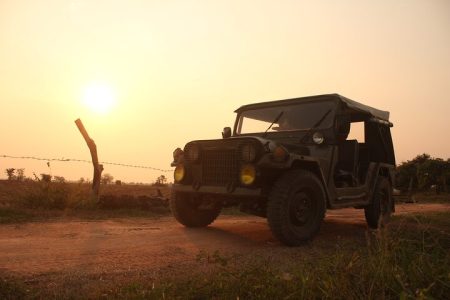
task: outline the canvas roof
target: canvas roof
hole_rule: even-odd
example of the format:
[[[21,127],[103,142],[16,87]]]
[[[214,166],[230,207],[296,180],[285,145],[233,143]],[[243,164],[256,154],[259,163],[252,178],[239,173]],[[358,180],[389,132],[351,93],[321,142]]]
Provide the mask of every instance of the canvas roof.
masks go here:
[[[281,105],[286,105],[304,102],[311,101],[316,101],[329,100],[340,101],[344,103],[351,109],[361,112],[366,113],[374,117],[382,120],[389,121],[389,112],[377,109],[355,101],[342,96],[338,94],[327,94],[323,95],[312,96],[282,100],[271,101],[252,104],[245,105],[238,108],[235,112],[239,113],[245,110],[262,108]]]

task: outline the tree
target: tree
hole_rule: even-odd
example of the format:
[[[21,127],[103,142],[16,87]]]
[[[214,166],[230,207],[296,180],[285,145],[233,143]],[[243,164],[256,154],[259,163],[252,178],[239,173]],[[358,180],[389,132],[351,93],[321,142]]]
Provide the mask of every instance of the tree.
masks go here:
[[[49,174],[47,174],[41,173],[40,176],[41,174],[41,179],[43,182],[50,183],[52,178],[53,177]]]
[[[101,183],[104,184],[111,184],[113,182],[114,178],[113,176],[108,173],[106,173],[102,175],[101,179]]]
[[[21,168],[16,170],[17,172],[16,179],[19,181],[23,181],[25,179],[24,172],[25,169],[24,168]]]
[[[67,180],[64,179],[66,178],[62,176],[54,176],[53,178],[55,179],[53,180],[59,183],[63,183]]]
[[[415,157],[413,160],[402,163],[397,167],[396,178],[396,187],[402,190],[408,190],[410,186],[413,189],[427,190],[434,185],[437,187],[437,191],[442,188],[445,192],[447,189],[447,182],[449,182],[450,176],[450,159],[446,161],[440,158],[431,158],[431,156],[427,154],[422,154]]]
[[[167,181],[167,177],[166,179],[165,175],[160,175],[156,180],[155,185],[162,186],[166,185]]]
[[[6,170],[6,175],[7,173],[8,180],[12,180],[15,179],[15,169],[13,168],[9,168],[7,169]]]

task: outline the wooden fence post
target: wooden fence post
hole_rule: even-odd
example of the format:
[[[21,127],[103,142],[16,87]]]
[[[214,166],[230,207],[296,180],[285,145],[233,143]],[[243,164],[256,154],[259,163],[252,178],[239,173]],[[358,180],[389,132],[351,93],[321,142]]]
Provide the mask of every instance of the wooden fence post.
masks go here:
[[[81,120],[77,119],[75,122],[79,130],[86,142],[91,154],[94,170],[92,186],[92,195],[96,202],[99,198],[100,184],[101,174],[103,170],[103,165],[99,164],[97,152],[97,148],[95,142],[89,136]]]

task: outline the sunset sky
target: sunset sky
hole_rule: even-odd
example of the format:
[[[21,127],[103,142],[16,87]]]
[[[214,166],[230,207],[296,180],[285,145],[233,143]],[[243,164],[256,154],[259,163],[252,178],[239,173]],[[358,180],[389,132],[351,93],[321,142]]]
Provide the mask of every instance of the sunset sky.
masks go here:
[[[97,144],[100,160],[169,169],[173,150],[193,139],[219,138],[222,128],[234,124],[234,110],[243,104],[327,93],[338,93],[354,100],[391,112],[394,143],[398,163],[425,152],[435,157],[450,158],[450,0],[401,0],[275,1],[253,0],[182,1],[58,0],[0,0],[0,155],[90,159],[90,154],[74,123],[80,117]],[[52,162],[50,170],[45,161],[0,158],[0,178],[6,178],[4,168],[25,168],[25,176],[50,172],[74,180],[83,177],[93,178],[90,164]],[[127,182],[153,182],[160,173],[172,179],[172,173],[110,166],[105,166],[105,172]],[[101,104],[92,103],[97,98],[103,99]]]

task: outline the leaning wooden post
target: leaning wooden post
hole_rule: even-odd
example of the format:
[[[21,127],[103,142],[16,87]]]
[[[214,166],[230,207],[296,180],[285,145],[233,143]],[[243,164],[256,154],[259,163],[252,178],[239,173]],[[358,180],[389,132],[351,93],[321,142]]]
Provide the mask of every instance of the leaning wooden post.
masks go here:
[[[96,202],[99,198],[100,184],[101,174],[103,170],[103,165],[99,164],[97,152],[97,148],[95,142],[89,136],[81,120],[77,119],[75,122],[79,130],[86,142],[91,154],[94,170],[92,188],[92,195]]]

